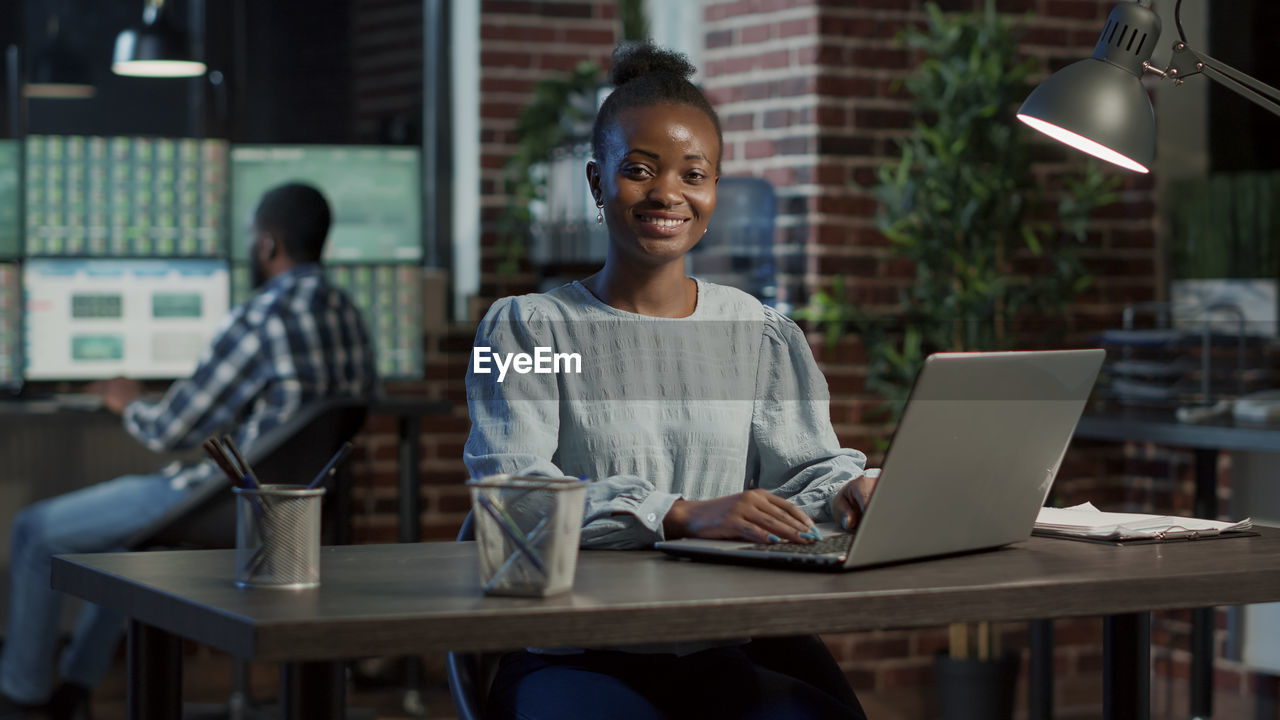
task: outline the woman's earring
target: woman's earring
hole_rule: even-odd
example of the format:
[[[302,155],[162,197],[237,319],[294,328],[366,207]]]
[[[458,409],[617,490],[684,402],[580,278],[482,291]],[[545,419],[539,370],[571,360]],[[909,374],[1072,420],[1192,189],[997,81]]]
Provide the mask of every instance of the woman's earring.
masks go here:
[[[597,225],[603,225],[604,221],[603,215],[602,213],[603,203],[601,200],[597,200],[596,203],[598,210],[596,218]]]

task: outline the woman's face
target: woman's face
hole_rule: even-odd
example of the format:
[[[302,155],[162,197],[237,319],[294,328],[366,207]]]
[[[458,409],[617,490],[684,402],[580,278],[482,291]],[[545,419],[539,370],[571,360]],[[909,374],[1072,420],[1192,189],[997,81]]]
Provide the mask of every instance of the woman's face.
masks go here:
[[[702,238],[715,207],[720,147],[713,122],[704,112],[687,105],[663,104],[622,110],[612,128],[606,131],[601,163],[588,162],[587,174],[593,197],[604,203],[603,212],[611,237],[612,248],[624,260],[653,266],[681,259]]]

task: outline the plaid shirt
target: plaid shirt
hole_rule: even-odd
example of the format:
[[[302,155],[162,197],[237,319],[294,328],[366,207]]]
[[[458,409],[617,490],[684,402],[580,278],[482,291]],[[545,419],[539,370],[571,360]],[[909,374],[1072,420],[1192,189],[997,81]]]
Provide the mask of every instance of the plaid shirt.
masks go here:
[[[318,399],[336,396],[373,397],[378,389],[372,345],[357,308],[343,292],[327,283],[320,264],[301,264],[270,279],[250,301],[233,309],[219,328],[190,378],[175,382],[158,402],[134,401],[122,412],[125,429],[146,447],[156,452],[189,449],[213,434],[230,434],[242,453],[248,453],[258,436],[289,420],[303,405]],[[162,470],[177,489],[206,480],[218,471],[212,462],[207,460],[195,463],[174,463]]]

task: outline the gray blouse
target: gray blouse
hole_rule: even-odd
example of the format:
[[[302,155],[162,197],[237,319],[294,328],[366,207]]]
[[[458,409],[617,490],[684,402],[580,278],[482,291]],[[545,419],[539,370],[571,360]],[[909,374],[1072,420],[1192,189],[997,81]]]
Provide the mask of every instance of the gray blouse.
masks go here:
[[[740,290],[699,280],[696,310],[687,318],[654,318],[611,308],[575,281],[547,293],[504,298],[494,303],[479,326],[466,379],[471,428],[463,459],[473,478],[496,473],[589,477],[581,543],[584,548],[643,548],[663,538],[663,519],[676,499],[705,500],[761,487],[789,500],[817,521],[830,520],[830,500],[843,484],[863,473],[865,454],[840,447],[830,422],[828,388],[802,332],[792,321]],[[529,354],[529,361],[511,360],[518,353]]]

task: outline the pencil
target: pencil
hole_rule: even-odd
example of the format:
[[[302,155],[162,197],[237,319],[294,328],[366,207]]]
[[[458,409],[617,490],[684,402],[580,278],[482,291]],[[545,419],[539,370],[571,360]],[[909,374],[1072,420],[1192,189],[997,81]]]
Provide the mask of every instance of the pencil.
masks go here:
[[[236,471],[215,439],[209,438],[204,441],[203,446],[206,452],[232,482],[235,485],[239,486],[243,484],[240,476]]]
[[[483,495],[478,495],[477,501],[481,508],[494,519],[495,523],[501,532],[509,538],[513,543],[529,560],[537,569],[545,575],[546,569],[539,553],[529,545],[518,528],[509,522],[491,500]]]
[[[307,489],[314,489],[323,483],[325,479],[335,473],[340,463],[345,459],[352,449],[353,445],[349,442],[344,442],[343,444],[335,454],[321,470],[307,487]]]
[[[223,435],[222,441],[243,472],[244,479],[254,489],[261,487],[261,483],[254,473],[252,469],[243,458],[230,435]]]

